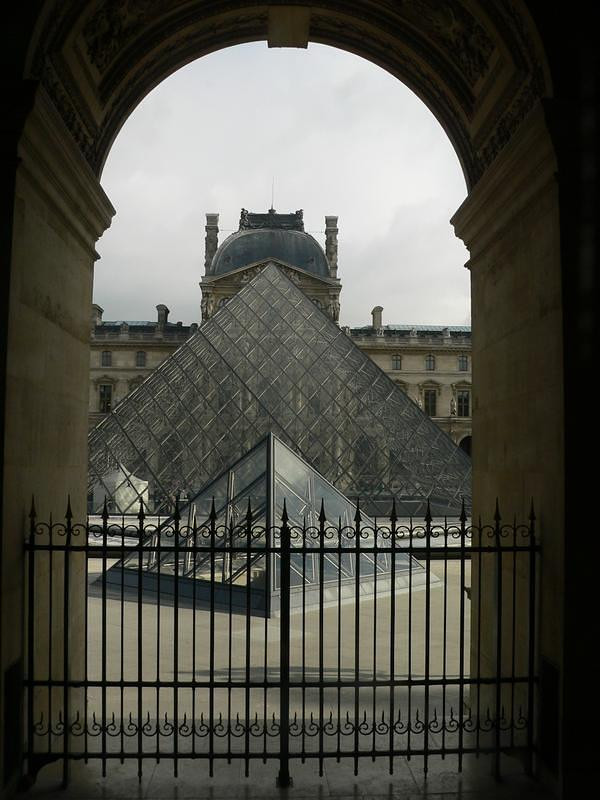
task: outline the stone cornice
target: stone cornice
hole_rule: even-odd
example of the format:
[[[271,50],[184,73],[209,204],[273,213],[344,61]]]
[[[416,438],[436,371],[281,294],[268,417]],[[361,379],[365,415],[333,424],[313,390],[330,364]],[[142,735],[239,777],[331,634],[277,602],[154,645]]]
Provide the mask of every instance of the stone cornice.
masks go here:
[[[31,183],[61,220],[88,255],[96,259],[95,242],[109,226],[115,211],[94,173],[84,158],[52,102],[43,87],[39,85],[33,107],[26,124],[19,145],[19,174]]]
[[[471,258],[467,265],[471,269],[475,264],[477,257],[485,251],[491,243],[501,237],[513,222],[531,205],[550,182],[556,179],[556,158],[548,135],[542,106],[538,103],[514,135],[510,146],[502,151],[473,189],[451,219],[456,234],[470,250]],[[477,249],[473,249],[476,241]]]

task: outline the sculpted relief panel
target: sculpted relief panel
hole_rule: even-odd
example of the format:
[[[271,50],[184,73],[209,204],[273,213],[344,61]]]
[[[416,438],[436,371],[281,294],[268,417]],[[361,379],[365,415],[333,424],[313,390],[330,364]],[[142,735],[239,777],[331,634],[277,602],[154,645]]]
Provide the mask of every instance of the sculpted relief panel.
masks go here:
[[[545,89],[544,75],[527,21],[510,0],[491,0],[480,8],[477,2],[425,0],[322,0],[311,5],[310,40],[338,44],[386,67],[415,90],[442,121],[461,159],[469,184],[473,185],[506,143]],[[250,0],[217,0],[201,4],[188,0],[108,0],[88,4],[67,0],[56,5],[42,32],[36,52],[30,63],[52,98],[82,152],[94,170],[98,171],[123,120],[145,92],[180,65],[219,46],[267,38],[269,9]],[[80,76],[73,66],[88,61],[87,76],[100,118],[94,118],[85,104]],[[485,112],[479,113],[487,96]]]

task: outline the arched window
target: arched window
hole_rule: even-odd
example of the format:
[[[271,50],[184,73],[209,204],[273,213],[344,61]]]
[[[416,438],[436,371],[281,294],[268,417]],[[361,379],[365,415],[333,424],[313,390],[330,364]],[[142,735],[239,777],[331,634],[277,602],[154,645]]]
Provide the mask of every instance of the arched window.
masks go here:
[[[435,356],[430,354],[425,357],[425,370],[430,371],[434,371],[435,369]]]
[[[458,356],[458,370],[464,372],[468,371],[469,367],[469,360],[467,355],[462,354]]]
[[[467,455],[471,456],[471,446],[472,438],[470,434],[460,441],[459,446]]]
[[[392,366],[392,370],[401,370],[402,368],[402,356],[398,354],[395,354],[391,356]]]
[[[139,367],[145,367],[146,365],[146,352],[144,351],[137,351],[136,354],[136,366]]]
[[[106,367],[112,366],[112,353],[109,351],[102,351],[101,356],[101,366]]]

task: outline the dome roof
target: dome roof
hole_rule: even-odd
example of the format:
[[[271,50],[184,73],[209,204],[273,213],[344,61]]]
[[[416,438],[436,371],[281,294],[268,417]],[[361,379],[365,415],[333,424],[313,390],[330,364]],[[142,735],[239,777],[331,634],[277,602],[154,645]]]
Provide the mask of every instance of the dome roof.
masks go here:
[[[324,278],[329,278],[329,266],[324,251],[311,235],[302,231],[278,228],[263,227],[254,229],[242,229],[229,236],[218,248],[212,260],[210,274],[221,275],[258,262],[272,258]]]

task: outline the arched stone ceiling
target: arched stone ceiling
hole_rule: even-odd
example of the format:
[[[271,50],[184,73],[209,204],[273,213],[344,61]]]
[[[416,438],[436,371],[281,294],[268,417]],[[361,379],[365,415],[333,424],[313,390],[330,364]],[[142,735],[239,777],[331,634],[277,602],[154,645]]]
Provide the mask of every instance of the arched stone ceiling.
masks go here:
[[[150,90],[179,67],[207,53],[239,43],[266,40],[271,45],[305,46],[309,41],[327,44],[356,53],[388,70],[415,91],[442,123],[461,161],[469,188],[474,184],[509,139],[538,98],[549,95],[547,72],[538,37],[522,2],[502,0],[316,0],[309,5],[277,2],[262,5],[248,0],[72,0],[47,1],[30,51],[27,76],[41,80],[90,165],[99,174],[112,142],[128,115]]]

